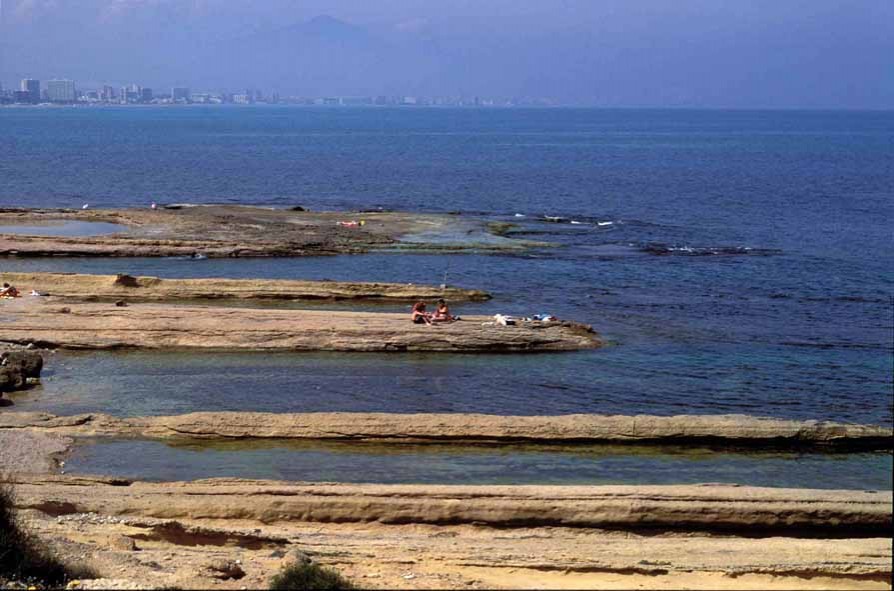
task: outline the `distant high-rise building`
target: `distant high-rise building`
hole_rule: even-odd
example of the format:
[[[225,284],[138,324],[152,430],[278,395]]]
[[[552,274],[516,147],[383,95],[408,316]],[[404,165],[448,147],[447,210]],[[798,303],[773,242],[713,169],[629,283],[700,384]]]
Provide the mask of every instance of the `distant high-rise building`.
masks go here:
[[[19,90],[13,92],[13,102],[20,104],[24,104],[33,103],[31,93],[27,91],[23,91]]]
[[[153,92],[151,88],[142,88],[140,92],[140,101],[144,103],[150,103],[153,99]]]
[[[188,102],[190,99],[190,89],[185,87],[173,87],[171,93],[171,97],[172,101],[177,102]]]
[[[51,80],[47,82],[47,97],[50,102],[63,103],[71,103],[76,101],[77,97],[74,81],[69,80]]]
[[[136,103],[141,100],[142,90],[139,85],[134,84],[129,85],[121,88],[120,97],[120,102],[123,104]]]
[[[372,105],[374,99],[371,97],[366,97],[360,96],[358,97],[341,97],[341,104],[347,106],[359,106]]]
[[[104,85],[100,95],[101,100],[109,102],[115,99],[116,95],[115,89],[112,86]]]
[[[27,93],[28,98],[28,102],[36,103],[40,102],[41,94],[41,88],[40,81],[36,79],[22,79],[20,86],[20,92]]]

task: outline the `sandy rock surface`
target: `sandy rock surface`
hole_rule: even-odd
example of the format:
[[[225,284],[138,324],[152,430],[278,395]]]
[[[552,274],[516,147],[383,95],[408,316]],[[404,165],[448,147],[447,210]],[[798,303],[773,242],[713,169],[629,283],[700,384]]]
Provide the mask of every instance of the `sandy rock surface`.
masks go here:
[[[854,504],[851,511],[867,515],[886,503],[890,523],[890,493],[876,499],[850,491],[800,491],[738,487],[438,487],[314,485],[236,481],[154,484],[55,477],[20,485],[19,506],[33,528],[73,561],[87,562],[108,579],[139,586],[147,584],[230,589],[265,587],[271,576],[300,552],[318,563],[335,568],[364,588],[518,588],[885,589],[890,588],[892,547],[890,537],[860,530],[845,522],[825,533],[836,539],[816,539],[795,517],[803,511],[829,524],[830,507]],[[533,525],[530,520],[509,520],[494,528],[480,516],[535,511],[555,518],[561,513],[581,515],[592,511],[583,504],[602,494],[602,503],[623,500],[630,529]],[[453,523],[434,525],[424,512],[407,511],[411,500],[429,500],[437,513],[449,505]],[[723,513],[709,529],[693,529],[683,515]],[[645,530],[642,516],[649,512],[666,514],[668,527]],[[375,513],[382,497],[404,506],[389,519]],[[220,565],[237,565],[244,575],[238,579],[221,579]],[[305,512],[282,515],[300,489]],[[777,517],[789,517],[769,531],[761,528],[770,507]],[[315,509],[324,504],[343,517],[322,522]],[[258,519],[260,505],[281,513],[277,519]],[[723,529],[736,514],[737,529]],[[133,539],[133,545],[120,543],[122,537]],[[747,530],[748,537],[731,536]],[[507,504],[495,511],[496,502]]]
[[[387,352],[427,351],[436,352],[526,352],[592,349],[602,344],[590,327],[570,322],[522,323],[516,326],[495,326],[492,318],[477,316],[463,317],[462,321],[431,326],[411,324],[409,314],[307,310],[281,310],[150,304],[137,304],[121,307],[111,304],[61,303],[53,298],[33,298],[3,301],[0,311],[7,321],[0,324],[0,341],[19,344],[33,343],[43,347],[73,349],[118,349],[123,348],[326,351]]]
[[[350,282],[212,278],[208,279],[165,279],[141,276],[46,273],[1,273],[0,279],[18,287],[25,294],[33,290],[68,300],[91,301],[143,301],[236,300],[284,301],[292,300],[411,301],[444,298],[450,301],[483,301],[491,298],[486,292],[449,287],[443,289],[437,286],[407,284]]]
[[[0,475],[15,473],[45,473],[56,470],[58,465],[58,458],[69,449],[73,443],[72,439],[61,435],[50,433],[19,430],[6,430],[0,429]]]
[[[122,225],[122,232],[105,236],[64,237],[0,234],[0,255],[43,256],[161,257],[203,255],[209,257],[308,256],[363,252],[397,246],[409,250],[446,248],[440,236],[463,236],[449,245],[450,250],[475,249],[508,250],[526,248],[525,242],[489,235],[485,221],[447,215],[388,212],[305,212],[258,207],[215,205],[152,210],[147,209],[68,210],[0,208],[0,225],[50,225],[65,221],[102,222]],[[362,227],[342,227],[338,222],[365,221]],[[420,235],[419,239],[398,244],[400,238]]]
[[[83,588],[142,589],[163,586],[209,589],[264,588],[274,574],[300,554],[337,570],[363,588],[435,589],[445,588],[840,589],[891,589],[891,492],[759,488],[731,485],[641,486],[456,486],[299,483],[230,479],[172,483],[136,482],[119,478],[40,475],[14,474],[17,507],[30,526],[68,561],[90,565],[104,578],[83,582]],[[32,435],[39,445],[69,428],[89,427],[93,416],[69,417],[1,412],[0,436]],[[185,424],[202,424],[201,416],[186,416]],[[96,417],[96,423],[122,421],[108,417]]]
[[[168,519],[248,519],[264,523],[294,522],[420,524],[442,525],[483,524],[498,527],[566,527],[639,530],[645,529],[724,532],[777,533],[785,530],[819,532],[829,535],[881,535],[892,526],[892,491],[838,491],[764,488],[727,485],[621,486],[529,486],[403,485],[298,483],[234,479],[214,479],[180,483],[152,483],[117,479],[64,476],[31,477],[17,485],[20,506],[56,515],[98,512],[120,516],[137,515]]]
[[[284,439],[379,441],[396,444],[425,442],[442,443],[446,441],[485,443],[623,443],[696,444],[708,442],[750,446],[839,446],[870,449],[891,449],[892,430],[886,427],[813,421],[799,421],[735,415],[683,415],[667,417],[644,415],[629,416],[611,415],[510,416],[469,414],[315,413],[200,412],[182,415],[122,418],[98,413],[58,417],[46,413],[0,412],[0,429],[32,429],[72,436],[140,437],[158,439]]]

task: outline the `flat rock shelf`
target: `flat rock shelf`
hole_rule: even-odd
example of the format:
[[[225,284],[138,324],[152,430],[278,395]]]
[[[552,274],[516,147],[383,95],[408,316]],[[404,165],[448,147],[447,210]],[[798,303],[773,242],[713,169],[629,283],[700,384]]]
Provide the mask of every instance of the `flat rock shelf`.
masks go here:
[[[698,416],[611,416],[589,415],[537,416],[506,416],[467,414],[316,413],[292,414],[237,412],[206,412],[172,416],[121,418],[103,414],[89,414],[59,417],[44,413],[0,412],[0,430],[35,430],[67,436],[116,437],[140,437],[158,439],[234,439],[379,441],[391,443],[458,442],[481,443],[579,443],[696,444],[711,442],[730,445],[780,447],[812,446],[891,450],[892,430],[886,427],[813,421],[796,421],[738,415]]]
[[[496,236],[490,232],[486,221],[469,217],[401,212],[314,212],[231,205],[183,205],[160,209],[122,209],[88,210],[0,208],[0,226],[25,228],[72,222],[115,224],[123,231],[103,236],[58,236],[11,233],[0,233],[0,255],[27,257],[65,256],[115,257],[162,257],[200,255],[214,258],[249,257],[285,257],[363,253],[373,250],[398,248],[405,251],[452,250],[514,251],[527,248],[536,243]],[[444,237],[452,238],[447,245]]]
[[[21,506],[57,515],[98,512],[113,515],[138,515],[169,519],[250,519],[266,523],[301,521],[329,523],[370,522],[402,524],[411,523],[439,525],[482,524],[497,527],[564,527],[643,530],[666,529],[697,531],[769,533],[786,529],[820,531],[832,536],[870,537],[885,534],[892,524],[892,492],[762,488],[719,484],[652,486],[536,486],[398,485],[303,483],[232,479],[215,479],[175,483],[153,483],[111,478],[36,476],[18,485]]]
[[[156,277],[121,275],[103,275],[56,273],[1,273],[0,278],[27,293],[33,290],[57,297],[81,301],[117,301],[121,300],[146,302],[204,300],[231,300],[288,301],[292,300],[371,301],[390,301],[403,302],[444,298],[451,301],[487,301],[491,295],[479,290],[413,284],[284,280],[207,278],[203,279],[163,279]]]
[[[525,322],[515,326],[502,326],[483,316],[464,317],[462,321],[432,326],[411,324],[409,314],[299,310],[280,310],[141,304],[120,307],[109,304],[66,304],[42,298],[23,298],[4,302],[2,312],[6,322],[0,323],[0,342],[54,348],[88,350],[133,349],[183,349],[387,352],[502,352],[510,353],[579,350],[598,348],[602,342],[589,326],[571,322]]]
[[[40,536],[80,541],[77,550],[89,549],[92,561],[111,576],[190,588],[262,588],[294,552],[340,571],[365,588],[520,588],[887,589],[891,578],[891,493],[703,485],[673,486],[445,486],[313,484],[254,480],[220,479],[189,482],[151,483],[115,478],[32,476],[16,484],[15,504]],[[206,565],[237,557],[245,578],[220,583]],[[99,580],[95,588],[107,588],[113,580]]]

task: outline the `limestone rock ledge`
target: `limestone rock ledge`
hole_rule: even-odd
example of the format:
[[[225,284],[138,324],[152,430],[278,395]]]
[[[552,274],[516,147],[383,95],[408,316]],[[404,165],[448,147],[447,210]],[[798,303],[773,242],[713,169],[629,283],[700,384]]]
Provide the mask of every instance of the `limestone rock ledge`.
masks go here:
[[[793,528],[783,537],[739,537],[709,533],[644,533],[556,527],[528,527],[494,528],[483,525],[454,525],[293,522],[264,523],[248,520],[162,519],[132,515],[118,517],[101,512],[49,516],[39,510],[22,510],[38,534],[75,561],[89,554],[91,563],[106,579],[82,582],[81,588],[130,589],[173,587],[191,589],[267,588],[271,576],[290,561],[307,558],[338,570],[361,588],[380,589],[682,589],[890,589],[892,548],[890,537],[822,539],[798,536]],[[246,577],[225,581],[207,574],[209,564],[238,563]]]
[[[602,345],[591,327],[574,322],[522,323],[516,326],[495,326],[491,318],[480,316],[463,317],[462,321],[431,326],[411,324],[409,314],[307,310],[285,310],[142,304],[119,307],[109,304],[65,304],[45,298],[24,298],[3,303],[3,312],[7,321],[0,324],[0,342],[37,345],[48,348],[95,350],[133,348],[158,349],[186,349],[387,352],[530,352],[592,349]]]
[[[452,301],[484,301],[491,298],[484,291],[426,285],[387,283],[214,278],[192,279],[164,279],[144,276],[76,274],[72,273],[1,273],[0,279],[16,286],[26,294],[33,290],[68,300],[91,301],[140,301],[236,300],[285,301],[293,300],[374,301],[389,301],[404,302],[442,298]]]
[[[233,479],[214,479],[174,483],[133,482],[121,479],[56,476],[35,476],[16,484],[18,507],[58,515],[94,512],[119,516],[137,516],[170,519],[247,520],[265,523],[298,522],[456,525],[475,524],[497,527],[558,527],[637,530],[705,531],[767,535],[780,532],[820,534],[835,537],[869,537],[886,535],[892,524],[892,491],[846,491],[762,488],[719,484],[667,486],[530,486],[402,485],[298,483]]]
[[[292,257],[363,253],[399,245],[406,250],[424,250],[442,245],[441,236],[480,236],[482,240],[467,239],[451,245],[452,250],[520,250],[530,245],[523,241],[493,236],[488,231],[486,221],[469,217],[440,214],[399,212],[315,212],[233,205],[186,205],[170,209],[99,209],[93,210],[0,208],[0,226],[17,226],[53,225],[64,222],[101,222],[121,225],[121,232],[102,236],[46,236],[0,233],[0,256],[37,257],[54,256],[129,257],[171,257],[201,254],[208,257]],[[365,222],[364,226],[344,227],[338,222],[361,220]],[[406,237],[419,237],[411,241],[400,242]]]
[[[0,430],[37,430],[69,436],[114,437],[137,437],[159,439],[282,439],[369,441],[396,443],[444,442],[501,443],[590,443],[684,444],[714,443],[727,445],[785,447],[810,446],[858,449],[892,449],[892,429],[878,426],[765,418],[741,415],[615,416],[586,414],[551,416],[507,416],[472,414],[310,413],[203,412],[171,416],[120,418],[103,414],[89,414],[60,417],[44,413],[1,412]]]

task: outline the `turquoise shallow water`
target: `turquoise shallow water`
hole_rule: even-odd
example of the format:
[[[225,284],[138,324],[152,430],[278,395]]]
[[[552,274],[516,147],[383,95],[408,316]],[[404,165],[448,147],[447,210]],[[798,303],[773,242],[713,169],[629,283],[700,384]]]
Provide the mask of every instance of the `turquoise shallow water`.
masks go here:
[[[351,443],[312,444],[271,442],[224,442],[213,444],[169,445],[159,442],[121,440],[91,443],[77,449],[66,461],[66,472],[78,474],[104,474],[135,478],[172,481],[196,478],[228,477],[313,481],[394,483],[493,484],[655,484],[721,482],[774,487],[892,490],[892,456],[888,453],[833,454],[799,453],[733,453],[721,450],[605,446],[592,447],[511,446],[495,448],[454,445],[409,445],[391,446]]]
[[[850,401],[824,397],[764,400],[743,395],[737,390],[737,367],[718,367],[717,353],[705,354],[700,369],[718,374],[717,382],[702,385],[697,377],[680,372],[680,353],[650,346],[647,352],[632,353],[623,342],[600,351],[537,356],[404,354],[354,354],[322,353],[306,354],[141,352],[85,354],[61,353],[49,357],[41,387],[10,395],[16,410],[70,414],[101,412],[124,416],[177,414],[204,410],[227,411],[302,412],[343,411],[368,412],[470,412],[530,415],[586,412],[604,414],[745,414],[805,418],[877,418],[868,404],[856,408]],[[651,393],[647,381],[661,374],[668,376],[663,387],[692,385],[690,390]],[[699,387],[712,395],[699,398],[693,390]],[[788,360],[780,359],[777,366],[784,370]],[[648,359],[659,352],[660,358]]]

